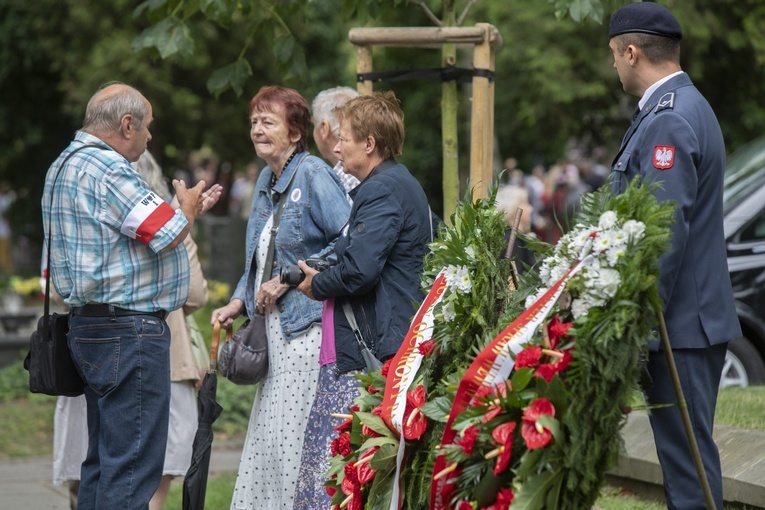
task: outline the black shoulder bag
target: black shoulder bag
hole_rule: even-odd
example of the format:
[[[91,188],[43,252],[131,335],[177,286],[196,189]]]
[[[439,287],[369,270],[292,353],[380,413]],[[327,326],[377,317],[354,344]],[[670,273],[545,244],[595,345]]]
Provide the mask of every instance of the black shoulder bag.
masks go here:
[[[50,313],[51,247],[53,191],[60,173],[67,162],[76,152],[89,147],[101,147],[97,145],[86,145],[71,152],[63,161],[56,172],[51,189],[51,205],[49,214],[47,244],[47,267],[44,308],[44,314],[38,321],[37,328],[30,338],[30,349],[24,361],[24,368],[29,371],[29,388],[31,393],[40,393],[55,396],[78,396],[84,393],[84,383],[73,362],[67,340],[69,328],[69,314]]]

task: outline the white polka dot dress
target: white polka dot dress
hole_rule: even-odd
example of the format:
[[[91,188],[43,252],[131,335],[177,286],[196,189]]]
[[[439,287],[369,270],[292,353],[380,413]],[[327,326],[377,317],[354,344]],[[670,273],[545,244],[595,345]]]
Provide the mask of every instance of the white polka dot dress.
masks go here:
[[[280,325],[278,311],[274,310],[267,314],[266,321],[269,340],[269,367],[267,377],[259,384],[252,410],[231,504],[231,510],[269,510],[292,509],[299,471],[306,422],[315,397],[319,372],[319,353],[321,341],[321,324],[314,324],[303,334],[288,341],[284,339]],[[260,282],[269,240],[273,216],[263,229],[257,249],[259,271],[255,281]]]

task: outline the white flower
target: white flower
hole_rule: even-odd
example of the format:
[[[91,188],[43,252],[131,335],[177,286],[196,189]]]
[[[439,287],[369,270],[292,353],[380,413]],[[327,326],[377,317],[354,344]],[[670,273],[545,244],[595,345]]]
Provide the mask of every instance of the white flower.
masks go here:
[[[464,294],[469,293],[472,287],[472,285],[468,268],[465,266],[460,266],[457,273],[455,282],[455,286],[458,291]]]
[[[448,265],[445,270],[444,275],[446,282],[449,287],[452,287],[454,283],[452,283],[456,280],[459,269],[457,266],[452,265]]]
[[[614,211],[606,211],[599,217],[598,228],[601,230],[605,230],[613,228],[616,225],[618,217]]]
[[[609,265],[613,267],[618,263],[618,260],[626,254],[626,248],[623,246],[613,246],[606,251],[606,258]]]
[[[601,252],[607,250],[612,244],[612,236],[611,231],[606,231],[598,232],[593,243],[593,247],[596,252]]]
[[[452,322],[456,318],[456,314],[454,308],[454,301],[446,301],[442,306],[442,311],[443,317],[445,322]]]
[[[621,278],[619,273],[617,270],[606,268],[601,268],[597,278],[592,286],[586,285],[596,291],[592,294],[599,297],[612,298],[616,293],[621,282]]]
[[[622,230],[626,233],[630,240],[639,240],[644,237],[645,229],[645,224],[642,222],[633,220],[629,220],[624,223]]]
[[[583,299],[574,299],[571,306],[571,312],[574,318],[577,319],[582,316],[586,316],[588,312],[589,308]]]
[[[465,250],[466,253],[471,260],[475,260],[476,255],[473,246],[468,246]]]

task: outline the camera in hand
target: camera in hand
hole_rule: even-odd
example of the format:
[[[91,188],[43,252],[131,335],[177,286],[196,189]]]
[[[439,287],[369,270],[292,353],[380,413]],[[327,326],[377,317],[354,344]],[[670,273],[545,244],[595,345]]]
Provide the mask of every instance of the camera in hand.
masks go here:
[[[286,265],[281,267],[280,272],[280,283],[285,284],[291,287],[297,287],[305,278],[305,274],[298,265]],[[309,258],[304,261],[308,266],[320,272],[329,268],[330,266],[329,262],[320,258]]]

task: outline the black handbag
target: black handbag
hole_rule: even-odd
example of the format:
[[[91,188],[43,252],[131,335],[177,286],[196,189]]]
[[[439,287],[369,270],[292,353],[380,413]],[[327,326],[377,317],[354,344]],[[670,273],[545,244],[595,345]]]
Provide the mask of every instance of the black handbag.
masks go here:
[[[227,338],[218,355],[218,368],[220,373],[229,380],[238,385],[250,385],[257,384],[266,376],[268,369],[268,340],[265,321],[265,316],[256,311],[254,316],[240,327],[231,339]],[[290,189],[292,180],[297,172],[297,168],[292,176],[285,192],[281,194],[270,232],[270,239],[260,286],[270,278],[274,260],[275,238],[278,228],[283,207]],[[253,255],[253,263],[257,258]]]
[[[265,316],[258,314],[251,320],[247,320],[236,332],[233,336],[224,343],[218,356],[218,368],[220,373],[230,381],[238,385],[251,385],[256,384],[264,378],[268,370],[268,339],[266,333]]]
[[[49,216],[49,224],[47,244],[47,268],[45,292],[44,314],[38,321],[37,328],[30,338],[30,349],[24,361],[24,367],[29,373],[29,388],[31,393],[40,393],[55,396],[78,396],[84,393],[84,383],[73,362],[67,340],[69,328],[69,314],[50,314],[50,285],[51,271],[50,260],[51,232],[52,228]],[[77,152],[88,147],[99,147],[96,145],[86,145],[71,152],[59,166],[51,188],[51,216],[53,201],[53,190],[61,170],[68,160]]]

